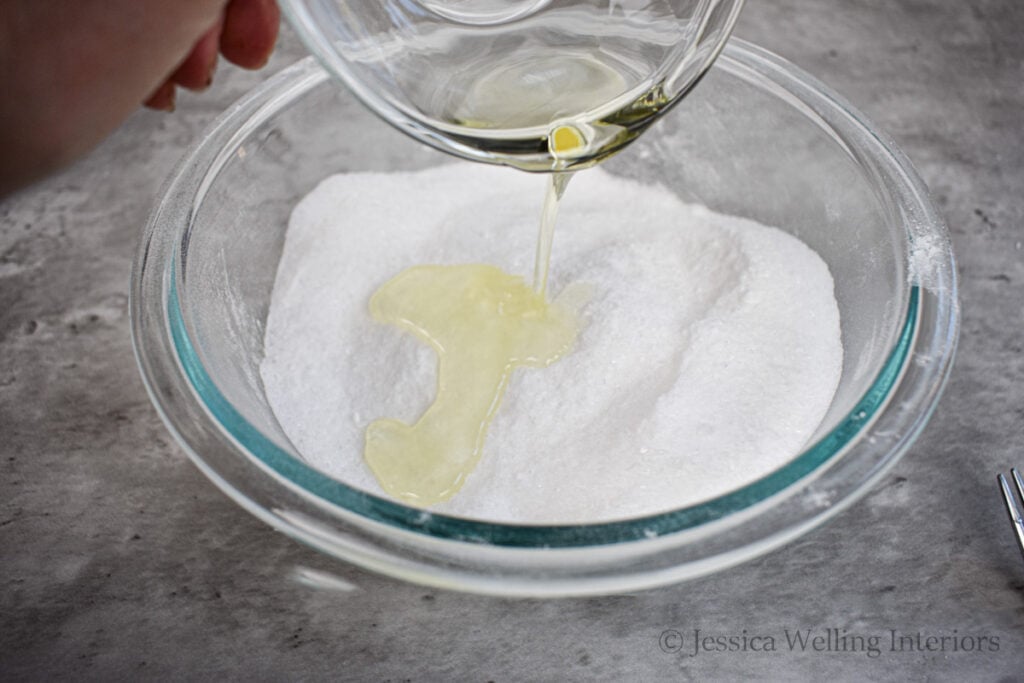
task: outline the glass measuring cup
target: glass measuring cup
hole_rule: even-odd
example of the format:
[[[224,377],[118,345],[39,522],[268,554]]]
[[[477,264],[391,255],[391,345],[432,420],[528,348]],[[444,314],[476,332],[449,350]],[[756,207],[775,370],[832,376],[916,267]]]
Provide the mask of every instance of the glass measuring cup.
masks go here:
[[[362,101],[389,123],[426,144],[468,159],[514,166],[531,171],[572,170],[592,165],[627,145],[694,86],[722,49],[744,0],[379,0],[279,0],[282,7],[311,52]]]

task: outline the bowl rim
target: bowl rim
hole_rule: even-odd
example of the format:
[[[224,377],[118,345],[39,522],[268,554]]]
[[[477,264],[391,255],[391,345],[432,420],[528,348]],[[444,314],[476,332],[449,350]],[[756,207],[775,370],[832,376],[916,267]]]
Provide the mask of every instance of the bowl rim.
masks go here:
[[[447,585],[458,574],[457,587],[504,594],[516,592],[508,578],[482,577],[480,568],[438,569],[452,560],[417,559],[411,568],[395,562],[394,551],[383,561],[374,553],[359,553],[337,539],[336,530],[313,530],[284,507],[271,509],[248,493],[246,482],[217,469],[187,432],[197,429],[217,431],[210,436],[285,487],[307,504],[300,512],[310,518],[369,526],[371,535],[398,532],[407,541],[494,547],[513,551],[592,549],[613,546],[650,546],[670,536],[678,541],[664,546],[677,550],[691,538],[705,535],[727,523],[734,526],[796,494],[819,495],[827,489],[833,497],[799,519],[781,520],[767,536],[668,569],[656,567],[594,578],[574,586],[568,583],[569,571],[552,581],[518,572],[522,594],[606,592],[598,586],[649,586],[705,573],[767,551],[829,519],[857,499],[895,463],[923,427],[934,408],[949,375],[959,330],[956,270],[947,233],[914,169],[893,143],[844,100],[814,78],[779,57],[733,37],[713,69],[740,71],[792,95],[794,101],[837,133],[837,141],[879,163],[901,201],[898,209],[910,243],[927,243],[931,259],[923,266],[911,260],[902,323],[886,362],[868,390],[840,423],[783,467],[743,487],[697,505],[641,517],[593,524],[543,525],[502,524],[426,512],[348,486],[312,468],[265,437],[229,404],[206,372],[189,339],[177,292],[185,255],[179,243],[187,237],[195,211],[221,165],[255,128],[286,106],[329,79],[310,57],[268,79],[223,113],[190,148],[171,177],[145,231],[133,269],[130,306],[135,354],[147,389],[165,424],[200,469],[241,505],[269,523],[314,546],[376,570],[433,585]],[[870,433],[878,439],[860,467],[858,479],[838,487],[829,479],[833,464],[852,455]],[[900,389],[899,410],[890,410]]]

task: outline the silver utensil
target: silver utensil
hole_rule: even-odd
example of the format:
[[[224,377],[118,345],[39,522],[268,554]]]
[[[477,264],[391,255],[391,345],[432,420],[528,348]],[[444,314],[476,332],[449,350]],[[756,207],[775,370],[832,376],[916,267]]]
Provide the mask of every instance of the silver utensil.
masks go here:
[[[1011,468],[1011,476],[1014,481],[1017,494],[1021,500],[1019,504],[1004,474],[997,475],[1007,509],[1016,537],[1017,543],[1024,556],[1024,509],[1024,482],[1016,468]]]

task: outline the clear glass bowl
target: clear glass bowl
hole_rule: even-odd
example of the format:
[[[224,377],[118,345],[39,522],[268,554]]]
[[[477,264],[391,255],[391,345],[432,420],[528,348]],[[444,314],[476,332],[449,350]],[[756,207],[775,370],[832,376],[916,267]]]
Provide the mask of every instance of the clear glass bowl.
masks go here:
[[[610,0],[281,0],[281,7],[312,54],[370,108],[395,127],[426,144],[472,160],[513,165],[530,171],[586,167],[623,147],[689,91],[711,65],[729,37],[743,0],[661,0],[629,3]],[[549,145],[549,132],[567,123],[585,143],[555,156]]]
[[[148,389],[166,424],[201,470],[236,501],[266,522],[326,553],[376,571],[424,584],[491,594],[544,596],[606,593],[646,588],[712,572],[777,547],[843,510],[896,462],[924,425],[940,395],[954,354],[959,321],[955,270],[948,235],[915,171],[888,138],[825,86],[779,58],[741,41],[732,42],[699,88],[627,150],[604,165],[612,173],[662,184],[720,211],[746,216],[791,232],[815,249],[831,267],[840,311],[845,358],[840,384],[827,416],[808,448],[777,472],[702,504],[636,519],[588,525],[516,526],[430,514],[352,488],[310,467],[288,442],[266,401],[258,369],[263,353],[264,322],[290,211],[321,179],[335,172],[424,168],[452,159],[396,133],[308,59],[272,78],[223,114],[183,159],[147,226],[133,273],[131,312],[136,353]]]

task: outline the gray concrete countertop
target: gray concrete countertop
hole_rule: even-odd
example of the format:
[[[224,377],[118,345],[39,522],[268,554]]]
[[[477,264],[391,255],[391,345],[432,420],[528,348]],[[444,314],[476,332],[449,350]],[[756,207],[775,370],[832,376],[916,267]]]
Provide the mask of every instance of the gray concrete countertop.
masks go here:
[[[133,360],[126,306],[130,266],[139,232],[171,166],[214,116],[269,72],[253,75],[224,67],[210,93],[183,97],[174,115],[140,112],[86,159],[0,205],[0,680],[206,678],[393,680],[660,680],[769,678],[915,680],[1024,680],[1024,562],[1013,544],[994,475],[1024,461],[1024,113],[1024,5],[1014,0],[749,0],[737,33],[790,59],[838,90],[895,138],[923,175],[951,228],[962,277],[963,329],[959,354],[948,390],[929,426],[899,465],[865,498],[826,526],[758,560],[701,580],[633,595],[560,601],[506,600],[427,590],[338,564],[269,529],[215,489],[172,442],[148,400]],[[781,641],[779,652],[663,652],[658,636],[674,629],[691,641],[694,629],[713,636],[773,636]],[[788,650],[785,630],[879,635],[880,653]],[[889,633],[970,637],[982,650],[891,651]],[[335,572],[358,587],[347,593],[310,590],[286,579],[296,564]],[[269,71],[297,59],[303,51],[287,31]]]

